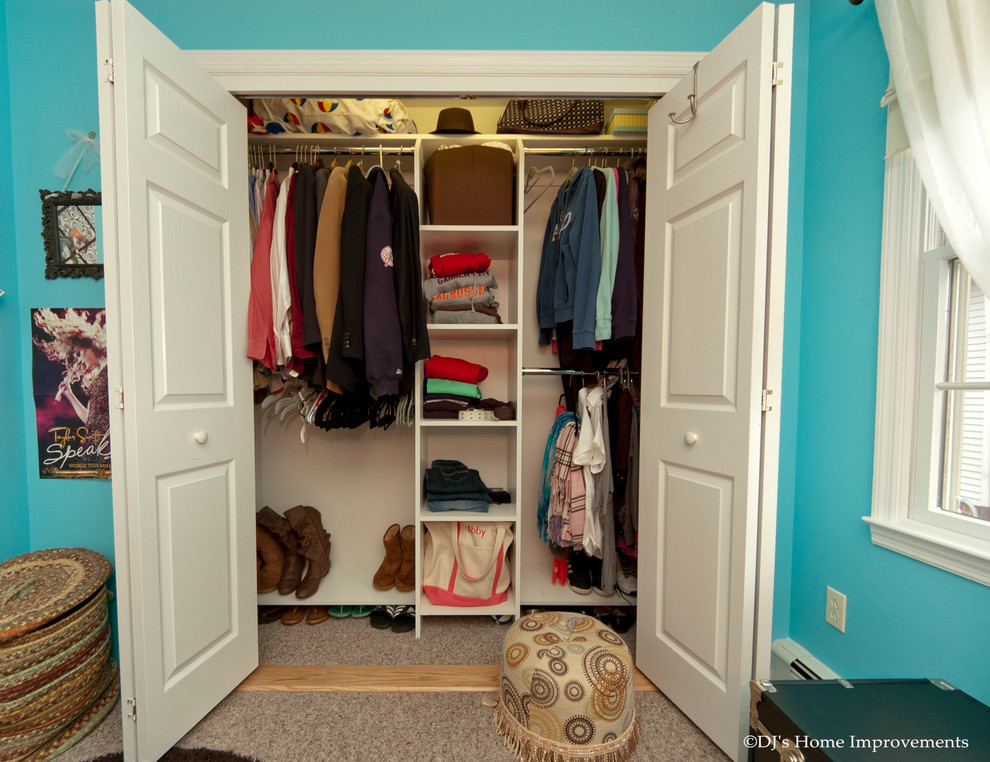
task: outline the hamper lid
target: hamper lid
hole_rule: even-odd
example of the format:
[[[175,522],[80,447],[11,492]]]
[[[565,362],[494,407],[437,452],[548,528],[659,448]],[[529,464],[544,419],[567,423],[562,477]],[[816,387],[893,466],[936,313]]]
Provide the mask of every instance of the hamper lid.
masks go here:
[[[102,554],[83,548],[57,548],[30,552],[0,563],[0,642],[31,632],[52,621],[89,599],[108,580],[112,566]]]

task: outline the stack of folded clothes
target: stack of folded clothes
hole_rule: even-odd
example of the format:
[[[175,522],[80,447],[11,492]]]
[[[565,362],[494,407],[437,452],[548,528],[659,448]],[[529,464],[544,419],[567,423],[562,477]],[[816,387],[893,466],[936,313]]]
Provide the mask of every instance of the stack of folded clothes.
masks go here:
[[[489,505],[492,501],[487,487],[480,477],[479,472],[456,460],[434,460],[425,472],[424,485],[428,510],[435,512],[455,510],[487,513]]]
[[[485,253],[463,253],[451,252],[430,257],[431,276],[423,282],[424,293],[430,305],[431,319],[434,324],[499,324],[498,303],[491,292],[497,285],[494,275],[489,270],[491,259]]]
[[[458,419],[461,411],[470,410],[490,411],[494,420],[512,420],[515,416],[512,404],[492,398],[483,398],[479,383],[488,377],[488,367],[457,358],[434,355],[425,361],[423,366],[425,381],[423,418],[442,419]]]

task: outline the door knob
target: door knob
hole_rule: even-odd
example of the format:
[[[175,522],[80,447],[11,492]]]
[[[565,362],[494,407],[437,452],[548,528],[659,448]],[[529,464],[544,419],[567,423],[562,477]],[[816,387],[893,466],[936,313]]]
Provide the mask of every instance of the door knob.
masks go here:
[[[684,441],[687,446],[693,446],[698,440],[698,435],[694,432],[688,431],[684,436]]]
[[[202,444],[206,443],[208,439],[208,433],[205,431],[199,431],[194,435],[194,439],[197,443]]]

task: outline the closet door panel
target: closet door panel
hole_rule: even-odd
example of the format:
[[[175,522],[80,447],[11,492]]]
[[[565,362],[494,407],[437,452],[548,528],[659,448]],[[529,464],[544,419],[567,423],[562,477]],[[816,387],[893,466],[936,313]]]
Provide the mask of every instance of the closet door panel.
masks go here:
[[[767,72],[773,70],[776,9],[765,2],[698,64],[695,74],[689,74],[650,111],[646,251],[644,282],[644,306],[637,666],[732,758],[743,759],[748,705],[748,684],[753,675],[755,608],[761,513],[774,511],[760,502],[763,449],[777,446],[764,438],[762,399],[767,311],[771,183],[773,88]],[[688,95],[696,96],[697,112],[691,119]]]
[[[233,368],[232,346],[226,337],[230,329],[226,307],[229,303],[229,226],[208,211],[194,206],[152,186],[148,195],[149,254],[151,262],[149,271],[152,326],[151,344],[154,352],[154,394],[156,407],[167,405],[230,405],[232,386],[228,371]]]
[[[243,107],[123,0],[99,8],[101,58],[113,58],[113,81],[101,81],[101,139],[104,146],[103,183],[106,205],[108,350],[111,384],[121,389],[112,406],[111,427],[114,455],[115,555],[129,575],[119,601],[123,697],[136,707],[136,720],[124,719],[127,758],[157,759],[258,665],[255,571],[253,397],[244,326],[249,288],[249,246],[246,202],[246,115]]]

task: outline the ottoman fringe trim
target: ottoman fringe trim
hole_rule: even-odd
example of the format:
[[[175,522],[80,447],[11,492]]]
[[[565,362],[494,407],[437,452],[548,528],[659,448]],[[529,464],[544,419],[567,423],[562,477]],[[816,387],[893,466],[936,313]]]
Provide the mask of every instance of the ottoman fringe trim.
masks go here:
[[[606,743],[583,745],[564,744],[548,740],[534,733],[524,726],[514,717],[500,700],[496,706],[493,716],[493,724],[497,733],[503,736],[505,746],[518,759],[524,762],[625,762],[635,751],[639,735],[639,726],[634,711],[631,723],[619,737]]]

